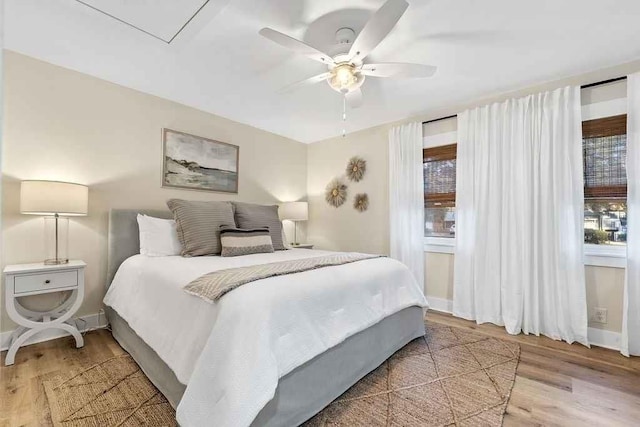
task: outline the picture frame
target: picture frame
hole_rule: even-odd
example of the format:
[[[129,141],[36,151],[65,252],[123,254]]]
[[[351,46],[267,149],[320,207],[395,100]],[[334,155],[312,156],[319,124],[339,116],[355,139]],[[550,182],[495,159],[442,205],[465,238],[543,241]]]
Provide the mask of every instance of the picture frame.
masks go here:
[[[203,191],[231,193],[238,194],[239,170],[239,146],[166,128],[162,132],[162,138],[163,150],[162,187],[169,188],[176,188]]]

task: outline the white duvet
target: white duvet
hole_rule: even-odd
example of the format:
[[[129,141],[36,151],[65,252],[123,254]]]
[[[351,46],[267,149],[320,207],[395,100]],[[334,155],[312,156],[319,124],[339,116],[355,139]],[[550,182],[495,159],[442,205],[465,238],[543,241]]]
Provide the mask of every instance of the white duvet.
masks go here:
[[[129,258],[121,265],[105,298],[104,303],[113,308],[174,372],[179,381],[188,386],[177,411],[178,422],[183,426],[249,426],[258,413],[274,395],[279,378],[332,347],[390,315],[410,306],[426,306],[426,301],[419,287],[409,271],[403,264],[388,258],[378,258],[284,276],[269,278],[246,284],[222,297],[216,304],[210,304],[181,290],[186,284],[204,274],[221,269],[325,255],[331,252],[300,249],[228,258],[218,257],[150,257],[139,255]]]

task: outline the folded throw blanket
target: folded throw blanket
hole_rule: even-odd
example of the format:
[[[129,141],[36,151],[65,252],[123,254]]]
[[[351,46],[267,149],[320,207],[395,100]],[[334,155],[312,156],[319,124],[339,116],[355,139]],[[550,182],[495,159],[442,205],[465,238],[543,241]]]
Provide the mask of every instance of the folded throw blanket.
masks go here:
[[[199,297],[210,303],[213,303],[230,291],[242,285],[255,281],[271,277],[297,273],[325,267],[341,265],[369,259],[381,257],[382,256],[356,253],[338,253],[332,255],[286,261],[221,270],[208,273],[189,283],[184,289],[188,293]]]

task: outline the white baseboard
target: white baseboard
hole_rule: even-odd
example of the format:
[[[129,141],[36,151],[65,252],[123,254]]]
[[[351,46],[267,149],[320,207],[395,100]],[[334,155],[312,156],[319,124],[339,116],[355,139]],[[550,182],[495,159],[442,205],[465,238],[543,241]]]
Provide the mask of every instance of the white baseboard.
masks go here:
[[[453,304],[452,300],[427,296],[427,301],[430,309],[451,314],[453,310]]]
[[[596,346],[618,351],[620,350],[621,344],[621,333],[589,327],[588,330],[588,337],[590,344]]]
[[[620,350],[621,337],[621,333],[589,327],[588,330],[588,340],[591,345],[618,351]],[[452,314],[453,310],[453,302],[450,300],[441,298],[426,296],[430,309],[441,312]]]
[[[100,329],[107,326],[107,320],[104,312],[88,315],[73,318],[77,320],[77,325],[80,332],[83,332],[94,329]],[[24,345],[28,345],[63,337],[69,335],[68,333],[60,329],[51,329],[40,332],[29,339]],[[8,349],[10,338],[13,331],[9,331],[0,333],[0,351],[4,351]]]

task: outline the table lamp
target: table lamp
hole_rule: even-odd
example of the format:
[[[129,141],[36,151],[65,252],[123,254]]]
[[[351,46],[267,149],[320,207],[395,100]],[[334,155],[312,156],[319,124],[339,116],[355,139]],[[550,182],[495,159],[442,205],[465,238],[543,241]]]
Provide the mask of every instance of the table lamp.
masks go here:
[[[294,242],[291,244],[295,246],[300,244],[297,240],[297,221],[304,221],[308,220],[308,202],[287,202],[279,205],[279,214],[281,220],[289,220],[294,222]]]
[[[88,187],[80,184],[52,181],[27,180],[21,182],[20,203],[20,210],[22,214],[37,215],[45,216],[45,240],[46,256],[43,264],[49,265],[68,264],[68,218],[60,218],[71,216],[86,216],[88,211]]]

